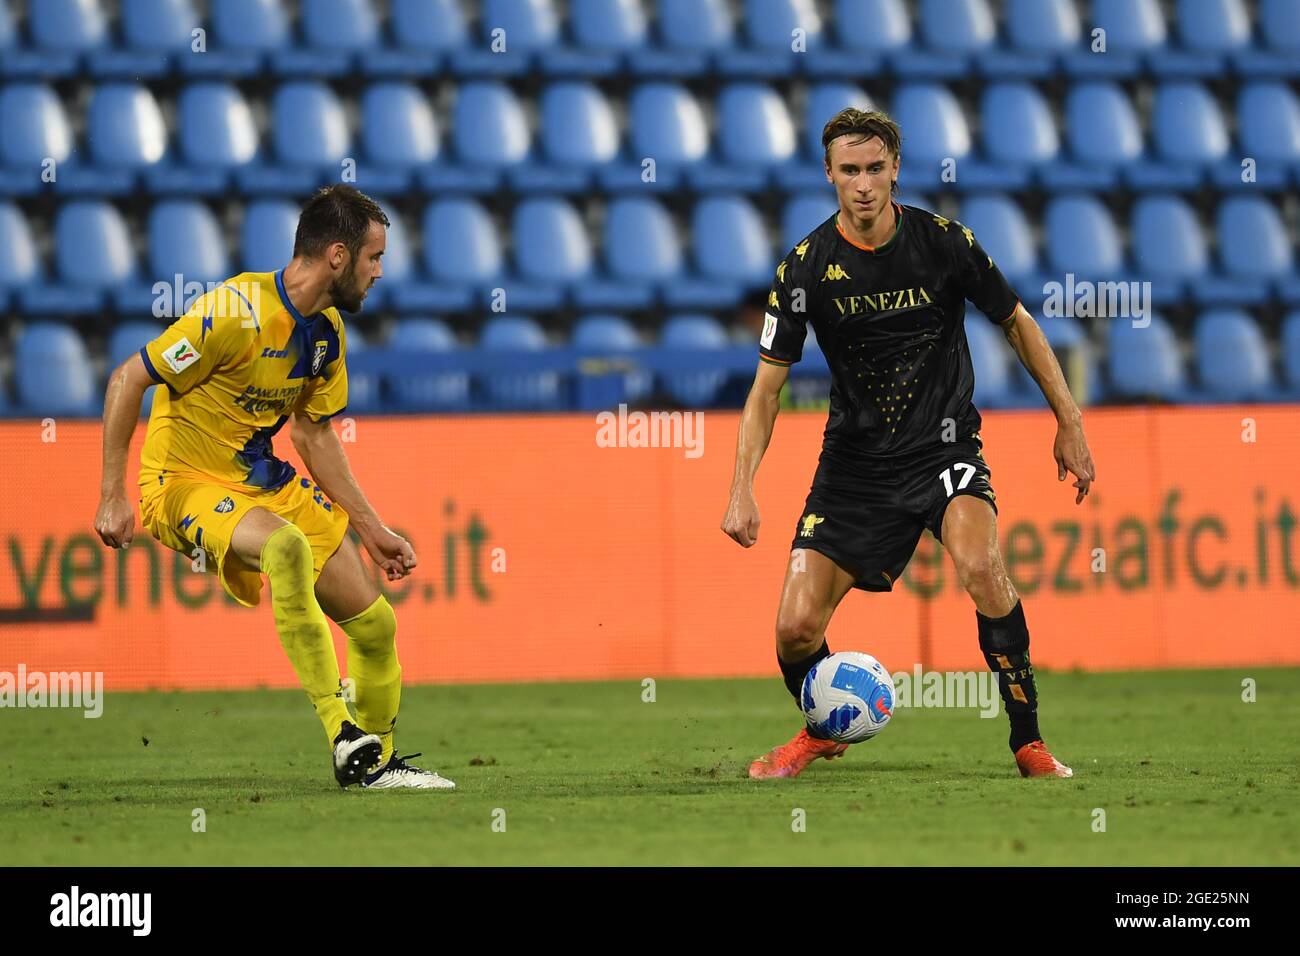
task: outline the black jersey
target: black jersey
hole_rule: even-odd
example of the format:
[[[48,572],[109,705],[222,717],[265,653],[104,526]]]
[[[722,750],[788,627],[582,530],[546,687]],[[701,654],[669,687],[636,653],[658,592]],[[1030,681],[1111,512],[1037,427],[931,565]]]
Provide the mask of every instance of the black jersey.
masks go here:
[[[1019,302],[1006,280],[966,226],[917,207],[894,205],[898,227],[889,241],[877,248],[862,247],[841,233],[834,214],[794,247],[777,268],[760,342],[760,355],[765,361],[789,365],[801,358],[809,320],[831,371],[830,411],[824,438],[824,451],[846,462],[916,454],[948,440],[960,440],[980,431],[980,417],[972,402],[974,376],[964,325],[965,303],[968,299],[993,322],[1002,323],[1012,316]],[[956,425],[945,432],[946,418]]]

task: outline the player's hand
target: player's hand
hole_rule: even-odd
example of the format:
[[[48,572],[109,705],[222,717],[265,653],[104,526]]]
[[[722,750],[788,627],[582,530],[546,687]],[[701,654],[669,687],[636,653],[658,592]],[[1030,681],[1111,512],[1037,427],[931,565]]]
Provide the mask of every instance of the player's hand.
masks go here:
[[[95,517],[95,530],[106,545],[113,548],[126,548],[133,538],[134,526],[134,507],[123,493],[110,496],[102,497]]]
[[[733,491],[721,528],[731,538],[747,548],[756,543],[761,519],[756,501],[751,491]]]
[[[1096,478],[1095,467],[1081,424],[1077,422],[1058,426],[1053,452],[1058,468],[1058,481],[1065,481],[1068,472],[1077,478],[1072,484],[1077,491],[1076,504],[1080,503],[1089,492],[1091,484]]]
[[[381,525],[378,529],[363,536],[363,543],[368,553],[377,566],[383,569],[389,581],[395,581],[408,575],[417,565],[416,555],[411,545],[406,539],[387,528]]]

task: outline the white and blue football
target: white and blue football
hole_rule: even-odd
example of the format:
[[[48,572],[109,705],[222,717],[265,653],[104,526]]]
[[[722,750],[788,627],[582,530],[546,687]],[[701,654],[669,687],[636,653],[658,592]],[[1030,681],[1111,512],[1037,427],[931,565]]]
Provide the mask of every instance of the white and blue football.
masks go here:
[[[895,704],[895,689],[890,672],[873,657],[865,653],[848,651],[834,653],[817,663],[807,674],[803,683],[800,703],[811,732],[815,735],[846,743],[861,742],[878,734],[889,723]]]

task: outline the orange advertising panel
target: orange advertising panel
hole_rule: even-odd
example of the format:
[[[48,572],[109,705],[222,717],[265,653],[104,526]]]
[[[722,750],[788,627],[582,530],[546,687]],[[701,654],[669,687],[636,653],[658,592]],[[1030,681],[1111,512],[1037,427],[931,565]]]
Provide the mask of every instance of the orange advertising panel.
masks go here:
[[[420,559],[416,573],[387,592],[398,613],[401,662],[407,682],[541,680],[774,674],[774,621],[788,550],[820,450],[824,413],[783,412],[756,484],[763,521],[757,546],[745,551],[719,531],[733,465],[738,412],[704,412],[685,447],[640,447],[633,431],[602,426],[593,415],[345,419],[338,424],[359,480],[387,523],[412,539]],[[988,413],[982,433],[1000,508],[999,528],[1009,569],[1025,603],[1036,665],[1052,668],[1104,669],[1300,663],[1300,547],[1295,542],[1300,409],[1289,405],[1183,409],[1093,410],[1085,420],[1099,475],[1093,494],[1077,507],[1068,483],[1059,485],[1051,453],[1055,421],[1045,412]],[[275,636],[267,603],[251,611],[232,604],[212,575],[193,571],[189,557],[166,551],[137,526],[136,542],[123,553],[102,548],[92,528],[99,483],[100,430],[96,422],[2,423],[4,489],[0,509],[0,671],[102,671],[116,689],[290,687],[296,680]],[[892,668],[982,669],[973,611],[940,547],[927,534],[893,594],[849,593],[828,630],[831,648],[868,650]]]

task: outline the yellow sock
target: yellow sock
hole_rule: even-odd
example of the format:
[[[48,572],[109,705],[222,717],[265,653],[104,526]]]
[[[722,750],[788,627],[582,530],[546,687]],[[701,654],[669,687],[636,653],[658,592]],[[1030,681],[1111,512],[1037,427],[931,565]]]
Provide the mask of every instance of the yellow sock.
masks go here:
[[[327,619],[315,598],[312,552],[308,540],[298,527],[288,524],[274,531],[265,541],[261,555],[261,568],[270,581],[271,601],[277,633],[300,681],[325,729],[328,741],[332,744],[344,721],[352,720],[341,694],[339,670]]]
[[[355,682],[357,723],[365,732],[378,734],[382,743],[381,767],[393,753],[393,732],[400,701],[401,685],[401,670],[395,646],[396,616],[389,602],[382,595],[361,614],[339,623],[348,637],[348,675]]]

